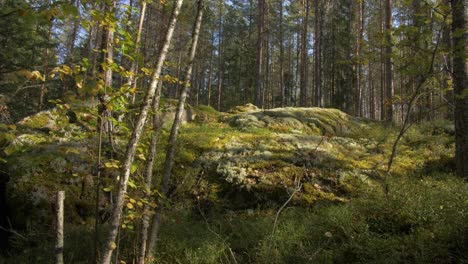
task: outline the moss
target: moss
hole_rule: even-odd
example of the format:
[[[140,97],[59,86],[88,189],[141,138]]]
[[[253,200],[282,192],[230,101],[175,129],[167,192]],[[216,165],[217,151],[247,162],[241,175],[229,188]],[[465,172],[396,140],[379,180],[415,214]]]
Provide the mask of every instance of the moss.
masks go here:
[[[199,105],[195,107],[194,106],[193,110],[195,114],[195,119],[193,119],[197,122],[206,123],[211,122],[215,122],[219,120],[222,114],[214,109],[213,107],[204,105]]]
[[[228,112],[232,114],[237,114],[251,112],[255,112],[260,110],[258,107],[252,104],[248,103],[248,104],[241,106],[237,106],[229,110]]]

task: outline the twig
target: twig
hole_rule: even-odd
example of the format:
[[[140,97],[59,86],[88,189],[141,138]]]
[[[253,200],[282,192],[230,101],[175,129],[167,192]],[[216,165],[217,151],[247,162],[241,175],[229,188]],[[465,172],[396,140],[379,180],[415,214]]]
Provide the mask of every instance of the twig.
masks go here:
[[[269,258],[271,252],[271,248],[274,235],[275,235],[277,224],[279,217],[279,216],[282,211],[289,203],[297,192],[301,190],[302,186],[302,184],[298,184],[294,190],[290,195],[288,199],[279,209],[276,214],[272,232],[269,243],[268,250],[267,258]]]
[[[396,155],[397,147],[400,140],[405,133],[411,125],[409,122],[412,108],[417,100],[418,100],[421,94],[421,90],[423,85],[426,81],[429,75],[433,73],[434,64],[436,55],[438,50],[440,39],[441,31],[439,31],[437,37],[437,41],[434,50],[432,54],[431,63],[428,69],[427,74],[421,76],[419,83],[414,92],[409,102],[404,121],[398,135],[393,144],[391,153],[389,161],[387,165],[384,182],[385,193],[388,194],[388,177],[390,173],[393,162]]]
[[[0,230],[2,230],[13,234],[25,240],[27,240],[27,238],[16,231],[10,228],[11,229],[8,229],[2,226],[0,226]]]
[[[220,234],[219,234],[211,228],[206,217],[202,211],[200,207],[200,203],[198,200],[197,204],[197,208],[199,211],[201,215],[204,220],[208,230],[221,240],[223,241],[223,242],[227,247],[234,262],[236,264],[238,263],[232,250],[226,242],[227,238],[225,239],[222,238]]]

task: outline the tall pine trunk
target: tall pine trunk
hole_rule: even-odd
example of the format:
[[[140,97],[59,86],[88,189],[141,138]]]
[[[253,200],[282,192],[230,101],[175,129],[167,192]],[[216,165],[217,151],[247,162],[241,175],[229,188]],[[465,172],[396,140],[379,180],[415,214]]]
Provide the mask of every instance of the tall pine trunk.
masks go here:
[[[393,119],[393,105],[392,101],[394,92],[393,82],[392,61],[392,8],[392,0],[385,0],[385,29],[384,33],[385,37],[384,65],[385,79],[385,103],[383,111],[385,111],[385,120],[391,122]]]
[[[219,11],[218,40],[218,73],[217,94],[217,111],[221,111],[222,86],[223,70],[222,60],[223,50],[223,35],[222,37],[223,32],[222,28],[223,26],[222,21],[222,16],[223,8],[222,10],[223,1],[219,1]]]
[[[308,74],[307,70],[308,66],[308,56],[307,52],[308,34],[308,29],[309,7],[309,0],[302,0],[303,10],[302,30],[301,32],[300,55],[301,53],[300,76],[300,107],[304,107],[308,105],[307,101],[308,95]]]
[[[209,71],[207,87],[207,105],[210,106],[211,106],[211,102],[212,86],[213,70],[213,66],[214,48],[214,33],[212,33],[211,44],[210,60],[209,67]]]
[[[355,110],[355,114],[358,116],[363,116],[362,96],[363,92],[362,81],[362,67],[363,61],[362,46],[364,39],[364,1],[360,1],[358,11],[358,26],[359,36],[357,40],[356,56],[357,58],[357,74],[356,78],[357,80],[356,87]]]
[[[320,50],[321,44],[321,23],[319,10],[320,0],[315,0],[314,3],[315,20],[314,29],[314,105],[318,107],[323,107],[323,99],[321,83],[322,82],[321,77],[321,48]]]
[[[258,30],[257,46],[256,63],[256,75],[255,98],[255,104],[259,107],[263,107],[262,103],[263,85],[263,52],[264,40],[263,36],[264,32],[264,0],[258,0],[258,20],[257,24]]]
[[[284,17],[283,10],[283,0],[279,0],[280,9],[279,14],[279,40],[280,56],[279,61],[280,59],[280,83],[281,103],[281,107],[284,107],[286,104],[285,85],[284,74],[284,43],[283,22],[283,15]]]
[[[453,71],[455,102],[455,141],[456,147],[455,158],[457,171],[457,175],[466,179],[468,179],[468,80],[468,63],[466,59],[466,37],[467,39],[466,26],[465,9],[464,0],[451,0],[452,12],[452,28],[453,50]]]

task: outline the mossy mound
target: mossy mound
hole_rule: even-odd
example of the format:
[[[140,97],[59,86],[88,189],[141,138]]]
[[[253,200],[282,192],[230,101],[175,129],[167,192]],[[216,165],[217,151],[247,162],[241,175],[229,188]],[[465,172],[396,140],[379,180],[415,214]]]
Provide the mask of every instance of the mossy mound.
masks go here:
[[[173,174],[173,186],[181,195],[189,200],[194,197],[209,204],[234,209],[276,207],[284,202],[296,186],[303,186],[293,200],[294,204],[310,206],[322,201],[335,203],[347,201],[358,188],[379,188],[396,131],[378,123],[354,118],[338,110],[314,108],[281,108],[262,111],[253,106],[237,108],[238,114],[221,113],[208,106],[187,107],[192,113],[193,121],[182,126]],[[93,188],[97,171],[97,147],[98,137],[96,129],[97,120],[95,110],[85,105],[76,105],[68,109],[55,109],[39,113],[18,122],[13,141],[8,150],[8,163],[11,179],[8,192],[13,206],[23,204],[30,209],[41,203],[40,210],[49,210],[55,191],[64,189],[68,192],[71,221],[81,222],[92,216]],[[453,140],[450,135],[450,126],[445,123],[413,127],[402,140],[392,173],[402,175],[415,171],[428,171],[441,166],[437,158],[443,159],[443,164],[451,164],[453,149]],[[103,163],[118,160],[128,141],[128,130],[121,129],[114,136],[115,146],[104,145]],[[151,130],[148,126],[138,151],[135,170],[132,176],[136,185],[140,184]],[[118,174],[118,162],[102,171],[105,179],[103,187],[113,187]],[[176,101],[166,100],[162,102],[163,112],[173,112]],[[164,159],[165,151],[159,151],[155,172],[159,175]],[[166,149],[167,129],[162,131],[159,150]],[[71,109],[77,118],[72,123],[67,114]],[[101,203],[102,210],[109,205],[104,199]],[[134,191],[138,197],[139,191],[137,187]]]
[[[233,114],[238,114],[242,113],[255,112],[261,110],[258,107],[250,103],[248,103],[248,104],[240,106],[237,106],[229,110],[228,113]]]
[[[245,111],[232,117],[230,121],[231,125],[245,131],[254,128],[266,128],[272,131],[282,133],[288,133],[318,135],[349,136],[355,130],[360,128],[358,120],[337,109],[311,108],[294,108],[290,107],[265,110],[254,109],[246,107],[250,111]]]
[[[93,205],[92,201],[94,180],[96,172],[96,157],[97,143],[96,127],[97,119],[90,108],[79,106],[73,109],[69,106],[68,108],[57,108],[37,113],[18,122],[8,133],[14,135],[7,147],[3,150],[6,155],[6,163],[10,180],[7,191],[7,197],[9,205],[12,209],[10,218],[17,228],[23,228],[45,223],[49,223],[53,214],[52,209],[55,193],[60,190],[65,190],[67,194],[66,212],[68,216],[68,221],[76,223],[86,221],[87,217],[91,216]]]

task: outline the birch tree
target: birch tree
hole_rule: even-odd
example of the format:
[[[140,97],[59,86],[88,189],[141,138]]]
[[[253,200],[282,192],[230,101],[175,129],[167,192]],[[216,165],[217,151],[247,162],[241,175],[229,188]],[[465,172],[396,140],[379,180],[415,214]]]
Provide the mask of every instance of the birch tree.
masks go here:
[[[181,122],[185,104],[189,88],[193,65],[196,53],[198,40],[203,16],[203,10],[204,4],[203,0],[198,0],[197,5],[197,14],[192,33],[192,39],[189,51],[189,59],[184,80],[184,86],[180,94],[176,113],[168,141],[168,146],[163,170],[162,181],[159,192],[162,197],[167,197],[170,179],[171,177],[175,154],[176,148],[177,138]],[[156,239],[157,239],[162,211],[159,209],[154,216],[151,236],[148,245],[147,259],[152,260],[154,255],[154,251]]]
[[[152,79],[148,90],[144,99],[134,128],[125,153],[117,195],[112,214],[109,233],[105,243],[105,247],[103,250],[101,264],[110,264],[113,251],[116,247],[115,243],[122,216],[122,212],[129,179],[131,171],[131,167],[133,163],[137,146],[140,140],[141,136],[148,114],[150,108],[153,101],[161,71],[169,49],[170,44],[183,1],[184,0],[176,0],[174,4],[169,26],[166,34],[164,43],[161,48],[156,68],[152,76]]]

